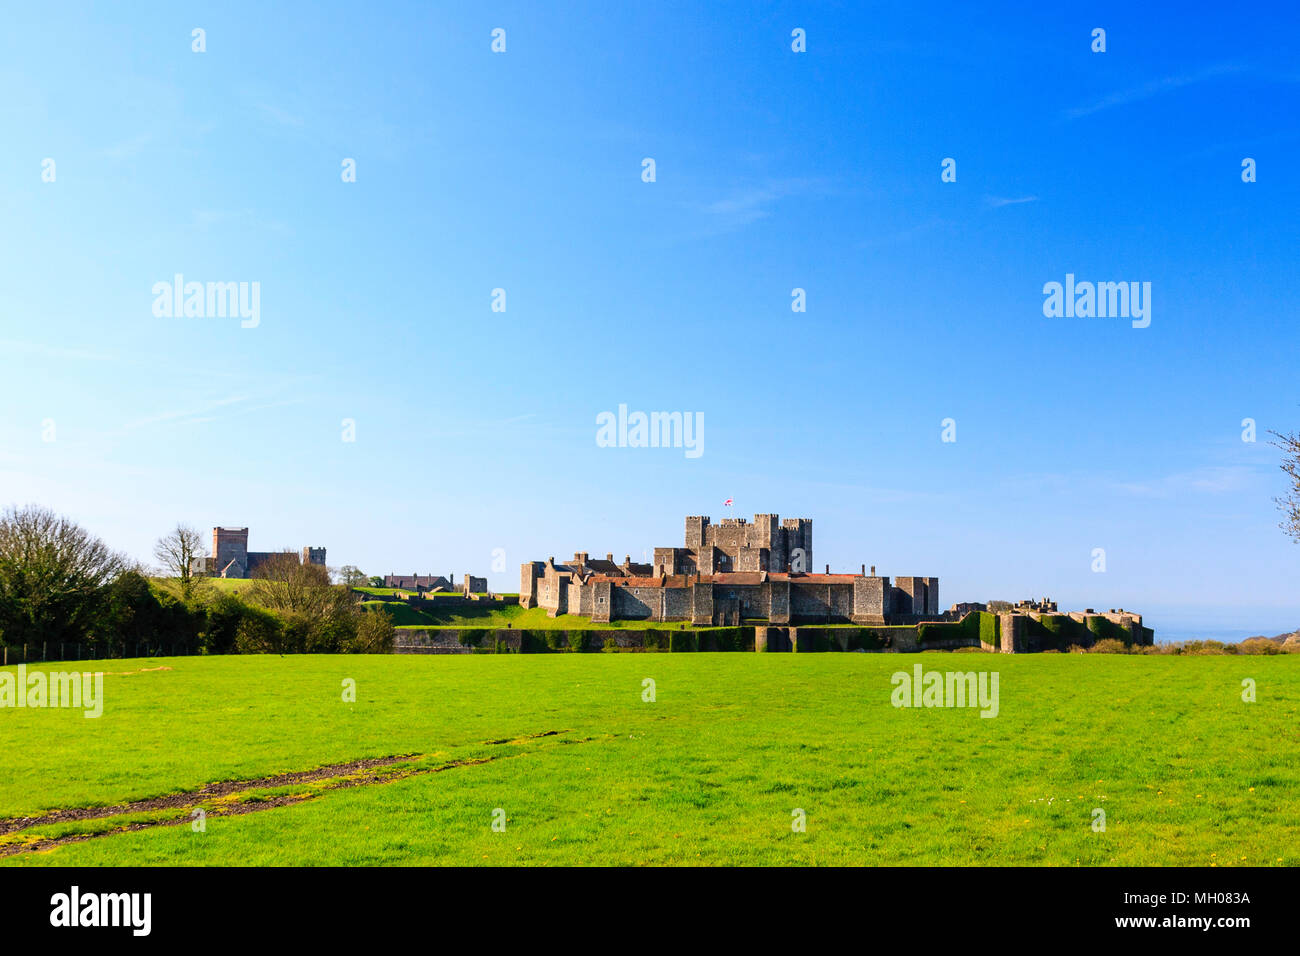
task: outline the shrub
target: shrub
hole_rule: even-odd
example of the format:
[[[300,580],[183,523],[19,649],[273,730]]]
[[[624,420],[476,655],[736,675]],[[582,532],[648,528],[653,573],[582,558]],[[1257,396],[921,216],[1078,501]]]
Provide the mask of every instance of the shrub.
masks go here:
[[[1253,638],[1242,641],[1236,645],[1236,652],[1245,655],[1274,655],[1286,653],[1281,644],[1266,638]]]
[[[375,610],[362,613],[358,619],[354,635],[345,641],[340,650],[349,653],[391,653],[395,640],[395,629],[390,616],[383,610]]]
[[[220,654],[231,653],[236,650],[236,639],[239,626],[247,611],[247,605],[235,595],[230,593],[220,593],[207,605],[204,625],[199,636],[199,641],[206,653]]]
[[[568,631],[566,634],[570,652],[582,652],[586,650],[589,640],[588,635],[582,631]]]
[[[257,653],[283,653],[283,629],[280,619],[270,611],[252,606],[246,606],[246,612],[240,619],[236,633],[235,648],[238,653],[252,654]]]
[[[1090,653],[1109,654],[1126,654],[1131,653],[1131,647],[1123,641],[1113,638],[1106,638],[1096,641],[1090,649]]]
[[[199,645],[201,632],[206,622],[206,610],[200,605],[190,606],[172,594],[155,590],[144,576],[133,569],[121,574],[107,589],[105,607],[99,620],[92,626],[93,640],[105,653],[138,653],[141,647],[157,646],[169,652],[174,647],[178,650],[192,651]]]
[[[618,652],[619,648],[615,639],[611,636],[605,638],[603,646],[603,652],[611,653],[614,652]]]

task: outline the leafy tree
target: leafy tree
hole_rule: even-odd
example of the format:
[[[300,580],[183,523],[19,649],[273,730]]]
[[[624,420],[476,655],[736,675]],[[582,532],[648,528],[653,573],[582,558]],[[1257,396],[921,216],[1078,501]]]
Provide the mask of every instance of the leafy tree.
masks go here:
[[[0,515],[0,637],[8,644],[84,641],[107,608],[109,587],[128,567],[128,561],[80,526],[48,509],[32,505],[21,508],[12,507]]]
[[[361,613],[357,622],[355,637],[343,644],[340,649],[352,653],[388,653],[392,651],[395,639],[395,630],[391,616],[387,609],[379,608]]]
[[[279,617],[268,610],[249,607],[238,623],[235,647],[238,653],[284,653],[284,628]]]
[[[346,565],[338,569],[337,576],[339,583],[348,587],[360,587],[367,586],[370,580],[366,575],[353,565]]]
[[[107,589],[107,600],[98,622],[92,629],[94,641],[110,652],[135,653],[149,647],[157,647],[169,652],[173,647],[190,651],[197,645],[200,632],[206,622],[206,612],[201,606],[193,607],[170,594],[157,594],[147,578],[136,569],[124,571]]]
[[[236,644],[241,651],[259,649],[263,652],[288,653],[336,652],[355,642],[365,615],[354,591],[348,586],[331,584],[329,574],[325,567],[301,563],[293,552],[273,554],[253,571],[254,582],[246,592],[248,600],[274,613],[277,619],[276,628],[263,620],[241,622]]]

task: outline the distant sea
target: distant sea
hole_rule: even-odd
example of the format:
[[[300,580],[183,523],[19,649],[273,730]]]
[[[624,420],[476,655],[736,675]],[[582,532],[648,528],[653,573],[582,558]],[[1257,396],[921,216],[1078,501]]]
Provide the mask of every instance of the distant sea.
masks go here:
[[[1193,617],[1185,614],[1173,613],[1168,614],[1154,613],[1144,615],[1144,625],[1154,628],[1156,643],[1201,639],[1234,643],[1255,636],[1271,637],[1300,630],[1300,612],[1294,613],[1270,609],[1264,613],[1256,615],[1246,612],[1240,614],[1240,623],[1231,619],[1236,615],[1228,615],[1221,612],[1211,612]]]
[[[1192,640],[1213,640],[1227,643],[1238,642],[1248,638],[1261,636],[1270,638],[1282,633],[1289,633],[1285,630],[1270,630],[1266,632],[1260,629],[1220,628],[1193,627],[1185,629],[1156,629],[1156,642],[1161,643]]]

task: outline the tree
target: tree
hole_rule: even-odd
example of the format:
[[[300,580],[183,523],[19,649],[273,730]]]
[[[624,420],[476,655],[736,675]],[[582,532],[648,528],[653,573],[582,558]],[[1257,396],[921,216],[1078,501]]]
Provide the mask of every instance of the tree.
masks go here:
[[[351,565],[345,565],[338,569],[337,574],[338,582],[348,587],[363,587],[369,585],[369,578],[355,566]]]
[[[371,576],[369,579],[370,585],[373,587],[379,588],[384,586],[384,578],[377,576]]]
[[[208,617],[204,608],[181,601],[170,593],[156,593],[148,578],[133,568],[119,575],[108,588],[104,611],[92,630],[93,642],[107,651],[125,654],[133,651],[137,653],[147,648],[182,648],[188,652],[196,646],[200,631]]]
[[[76,523],[45,508],[31,505],[22,508],[12,507],[0,515],[0,637],[8,644],[83,641],[107,611],[109,586],[130,566],[126,560]]]
[[[338,600],[337,591],[347,595],[347,589],[333,587],[328,571],[324,566],[301,563],[297,554],[290,550],[269,555],[253,569],[249,576],[254,580],[247,593],[252,601],[272,610],[286,612],[300,612],[311,615],[327,612]]]
[[[273,616],[255,615],[240,622],[235,647],[241,652],[282,653],[318,653],[344,650],[363,651],[392,644],[392,625],[386,614],[379,620],[371,620],[373,613],[366,613],[350,586],[331,584],[329,573],[325,567],[302,563],[292,551],[272,555],[257,565],[252,574],[253,583],[245,593],[248,600],[271,612]]]
[[[345,641],[341,648],[344,652],[355,653],[391,653],[395,640],[395,630],[391,616],[385,608],[376,608],[361,613],[357,621],[356,637],[349,641]]]
[[[178,523],[174,530],[157,541],[154,548],[154,555],[168,575],[175,577],[178,581],[181,598],[188,603],[195,595],[197,580],[193,568],[195,559],[205,555],[203,539],[199,531],[189,526]]]
[[[1300,544],[1300,433],[1284,434],[1272,432],[1276,439],[1272,444],[1283,451],[1283,460],[1280,467],[1288,477],[1289,487],[1285,495],[1274,500],[1285,515],[1280,527],[1292,538]]]

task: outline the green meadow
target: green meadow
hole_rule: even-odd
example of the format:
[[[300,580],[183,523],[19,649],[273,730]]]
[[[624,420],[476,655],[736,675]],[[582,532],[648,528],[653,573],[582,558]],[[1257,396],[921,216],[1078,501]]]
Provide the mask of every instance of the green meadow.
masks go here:
[[[1296,865],[1300,851],[1300,656],[1190,657],[1121,655],[561,653],[540,655],[189,657],[105,662],[103,716],[93,720],[67,709],[0,709],[0,863],[7,865],[341,864],[624,865]],[[999,714],[989,720],[972,708],[895,708],[891,675],[921,664],[927,670],[997,671]],[[1254,680],[1256,701],[1243,702],[1243,679]],[[267,780],[321,768],[320,774]],[[373,766],[353,762],[398,757]]]

